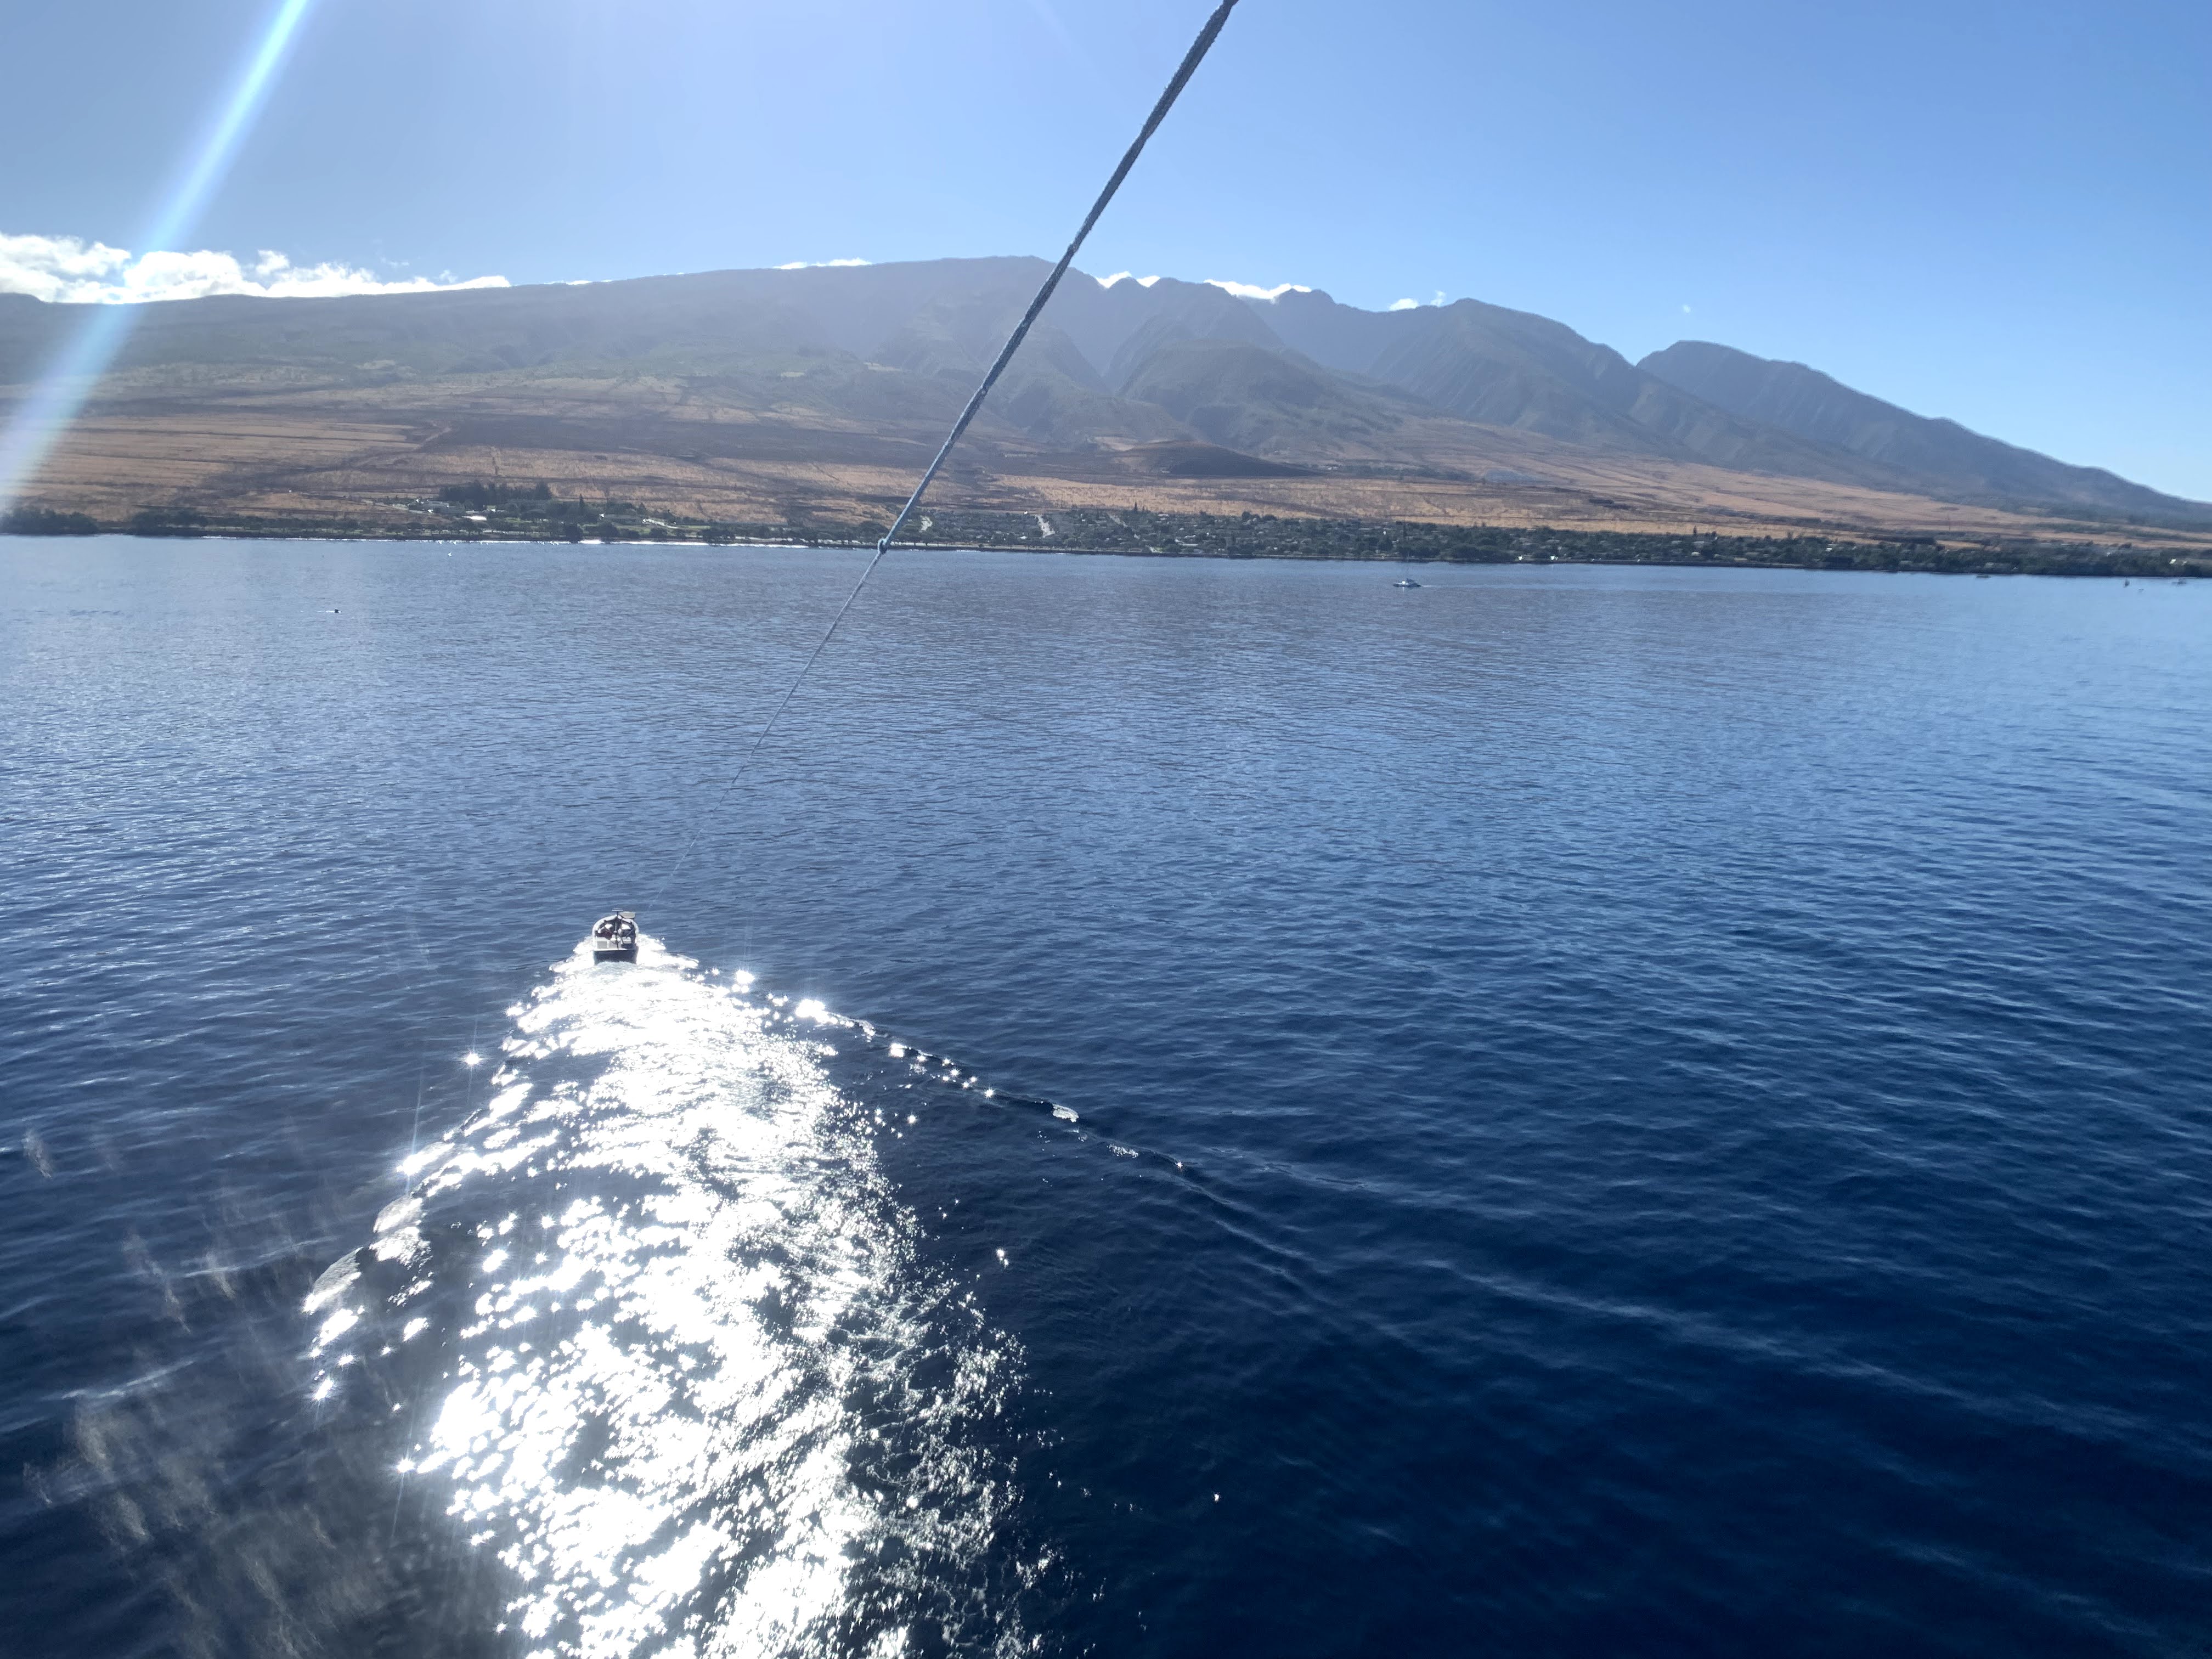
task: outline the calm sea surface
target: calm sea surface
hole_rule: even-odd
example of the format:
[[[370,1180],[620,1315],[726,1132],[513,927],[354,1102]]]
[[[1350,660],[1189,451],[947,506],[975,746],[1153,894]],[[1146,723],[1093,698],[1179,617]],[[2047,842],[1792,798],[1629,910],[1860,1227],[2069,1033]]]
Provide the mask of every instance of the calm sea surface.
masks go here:
[[[1420,1655],[2205,1655],[2212,1629],[2212,586],[1821,574],[1507,567],[1437,571],[1400,592],[1388,567],[930,553],[889,560],[746,777],[724,781],[858,571],[860,555],[698,549],[386,546],[0,540],[0,839],[12,959],[0,1004],[0,1656]],[[650,939],[639,966],[594,968],[572,953],[592,919],[635,907]]]

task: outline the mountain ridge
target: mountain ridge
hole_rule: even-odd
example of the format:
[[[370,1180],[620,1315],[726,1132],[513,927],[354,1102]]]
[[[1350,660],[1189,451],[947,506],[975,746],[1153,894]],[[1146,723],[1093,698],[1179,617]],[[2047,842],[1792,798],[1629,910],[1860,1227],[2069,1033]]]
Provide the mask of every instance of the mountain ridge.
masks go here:
[[[1480,513],[1516,489],[1519,511],[1547,489],[1631,517],[1756,499],[1772,522],[1846,521],[1855,513],[1936,529],[2036,514],[2212,526],[2212,509],[1901,410],[1809,369],[1688,341],[1636,362],[1552,319],[1479,301],[1370,313],[1312,289],[1246,298],[1206,283],[1077,277],[1062,285],[979,422],[966,465],[978,490],[989,477],[1121,477],[1109,458],[1150,445],[1211,444],[1268,464],[1209,476],[1337,480],[1371,512],[1429,478],[1428,512]],[[580,482],[596,465],[708,458],[781,491],[811,443],[849,500],[876,500],[910,447],[939,435],[1049,267],[1033,257],[1007,256],[866,266],[715,272],[599,283],[313,299],[242,297],[166,301],[143,307],[90,414],[119,430],[170,432],[160,465],[115,460],[99,488],[289,489],[438,474],[465,453]],[[75,308],[0,295],[0,385],[24,387],[58,352]],[[288,452],[285,422],[374,434],[376,459],[309,467]],[[204,453],[179,454],[175,428],[216,410],[261,422],[235,454],[202,422]],[[88,439],[42,492],[94,483]],[[536,434],[473,449],[440,433]],[[1929,503],[1990,509],[1978,520]]]
[[[2075,465],[1972,431],[1955,421],[1917,415],[1845,385],[1806,364],[1761,358],[1716,343],[1685,341],[1645,356],[1637,367],[1730,412],[1827,447],[1859,453],[1912,477],[1929,478],[1973,500],[1976,478],[1984,500],[2029,499],[2123,511],[2169,511],[2175,499],[2101,469]]]

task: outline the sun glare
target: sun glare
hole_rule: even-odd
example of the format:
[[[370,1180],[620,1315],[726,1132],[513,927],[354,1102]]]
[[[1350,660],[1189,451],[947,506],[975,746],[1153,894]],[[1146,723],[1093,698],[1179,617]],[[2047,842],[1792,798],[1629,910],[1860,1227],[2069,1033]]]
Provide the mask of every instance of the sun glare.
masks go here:
[[[125,342],[135,322],[136,307],[115,304],[89,306],[85,321],[0,436],[0,514],[10,509],[66,431]],[[202,143],[139,246],[156,250],[177,246],[228,173],[315,0],[280,0]]]

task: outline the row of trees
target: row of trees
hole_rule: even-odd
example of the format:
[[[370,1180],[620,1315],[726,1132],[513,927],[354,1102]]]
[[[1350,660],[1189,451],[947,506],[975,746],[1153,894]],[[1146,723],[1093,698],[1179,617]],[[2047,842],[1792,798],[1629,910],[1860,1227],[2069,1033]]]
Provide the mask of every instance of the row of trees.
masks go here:
[[[33,507],[21,507],[0,517],[0,534],[33,536],[59,536],[98,534],[101,527],[95,520],[82,513],[58,511]]]

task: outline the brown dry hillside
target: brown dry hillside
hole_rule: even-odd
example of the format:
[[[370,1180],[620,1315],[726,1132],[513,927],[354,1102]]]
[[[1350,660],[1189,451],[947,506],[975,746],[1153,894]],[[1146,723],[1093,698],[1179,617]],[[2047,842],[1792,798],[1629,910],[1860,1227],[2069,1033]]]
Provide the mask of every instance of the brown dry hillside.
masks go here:
[[[730,273],[585,286],[323,300],[207,300],[145,307],[123,354],[26,499],[116,521],[149,507],[401,526],[413,501],[456,483],[547,483],[559,495],[616,496],[697,517],[769,525],[879,521],[905,494],[1038,276],[1039,261],[995,259],[836,270]],[[1986,468],[1954,489],[1922,453],[1907,468],[1704,401],[1551,323],[1487,307],[1403,320],[1298,295],[1272,308],[1202,284],[1078,282],[1057,298],[944,482],[944,505],[1031,511],[1101,507],[1574,528],[2069,540],[2197,548],[2212,544],[2212,510],[2071,468],[2067,501],[1993,494]],[[0,295],[0,397],[16,403],[78,319],[70,308]]]

